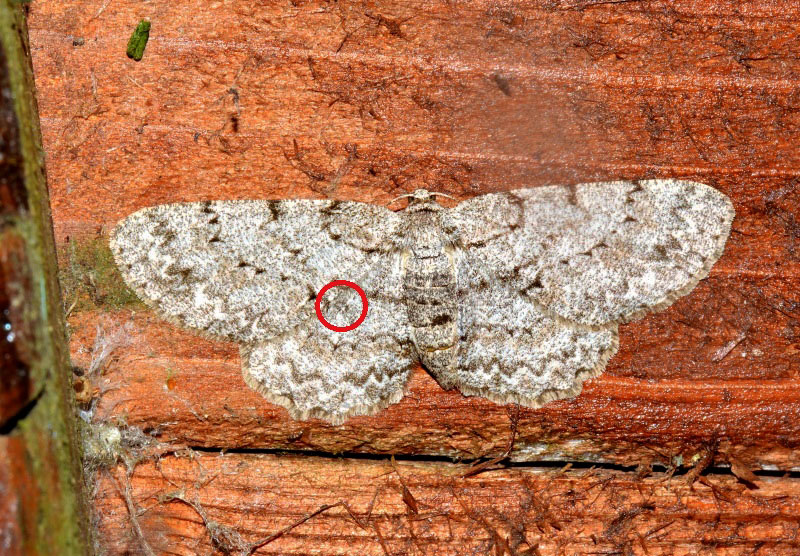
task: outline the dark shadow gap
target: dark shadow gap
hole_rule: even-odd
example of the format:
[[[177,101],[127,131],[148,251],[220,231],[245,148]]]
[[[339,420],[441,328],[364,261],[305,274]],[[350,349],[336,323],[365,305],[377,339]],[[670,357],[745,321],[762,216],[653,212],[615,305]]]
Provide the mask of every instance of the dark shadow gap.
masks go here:
[[[190,447],[196,452],[217,454],[221,452],[229,454],[291,456],[315,457],[338,460],[387,461],[392,458],[392,454],[373,454],[344,452],[340,454],[333,454],[329,452],[308,450],[264,449],[250,449],[246,448],[224,449],[201,447]],[[593,469],[631,473],[637,473],[638,467],[611,463],[576,461],[562,461],[544,460],[520,462],[504,461],[484,472],[506,469],[557,470],[569,465],[571,470],[586,470]],[[396,454],[393,459],[398,462],[443,463],[449,464],[472,465],[491,460],[491,457],[472,459],[458,459],[445,456]],[[752,469],[753,473],[759,477],[770,477],[800,479],[800,471],[762,470]],[[701,476],[711,475],[722,476],[735,476],[729,467],[717,466],[710,466],[702,472]],[[661,465],[653,465],[650,474],[668,472],[671,468]],[[683,467],[675,470],[672,476],[679,477],[692,471],[693,467]]]
[[[44,388],[40,392],[25,405],[12,417],[0,427],[0,436],[8,435],[14,432],[20,422],[27,418],[31,413],[42,397],[44,393]]]

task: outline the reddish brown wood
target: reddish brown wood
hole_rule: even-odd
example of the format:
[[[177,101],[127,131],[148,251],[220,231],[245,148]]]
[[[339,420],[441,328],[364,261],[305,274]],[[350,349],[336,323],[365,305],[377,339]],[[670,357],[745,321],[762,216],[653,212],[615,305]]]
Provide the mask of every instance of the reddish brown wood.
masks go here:
[[[25,186],[24,173],[21,162],[21,149],[17,115],[11,98],[12,82],[8,69],[9,60],[4,47],[0,46],[0,88],[6,98],[0,104],[0,197],[0,429],[23,409],[35,395],[37,388],[30,373],[31,353],[23,353],[31,340],[29,330],[33,325],[24,313],[24,300],[31,297],[29,272],[25,240],[12,226],[13,220],[28,209],[28,192]]]
[[[88,555],[88,514],[83,496],[80,459],[68,373],[65,325],[59,295],[55,251],[47,194],[24,7],[13,0],[0,0],[0,551],[4,556],[57,554],[67,556]]]
[[[106,336],[127,338],[130,343],[119,347],[102,376],[93,382],[101,397],[94,416],[100,421],[120,421],[150,431],[163,441],[212,448],[235,447],[297,449],[337,453],[362,452],[447,455],[456,458],[473,458],[502,453],[511,434],[507,408],[479,398],[465,398],[455,391],[445,391],[421,368],[414,374],[407,397],[377,416],[354,418],[337,428],[319,420],[293,421],[284,409],[269,404],[243,383],[237,345],[202,339],[188,332],[177,331],[154,316],[123,312],[110,315],[77,314],[72,320],[74,362],[87,369],[96,353],[85,348],[94,344],[98,326]],[[720,348],[719,343],[671,353],[678,364],[656,378],[619,370],[632,360],[645,369],[649,358],[658,357],[663,345],[656,343],[650,354],[625,349],[606,373],[589,382],[576,400],[554,402],[538,410],[522,409],[513,459],[597,460],[634,465],[651,459],[668,465],[683,458],[687,463],[706,446],[717,445],[716,461],[725,462],[728,451],[752,466],[794,467],[800,456],[795,440],[800,433],[800,388],[796,381],[776,377],[749,379],[738,363],[742,352],[733,352],[728,373],[715,378],[708,369],[720,366],[711,360]],[[637,346],[635,336],[623,344]],[[768,350],[758,358],[771,358]]]
[[[521,413],[512,459],[588,460],[628,464],[733,463],[742,477],[750,467],[796,468],[800,449],[800,248],[800,137],[797,2],[772,0],[747,4],[732,1],[512,2],[215,2],[198,9],[195,2],[35,2],[31,8],[32,46],[50,177],[56,241],[103,239],[118,220],[139,208],[160,203],[209,199],[325,197],[383,203],[420,185],[464,198],[481,193],[547,184],[650,177],[676,177],[706,182],[732,197],[737,215],[725,252],[707,280],[668,310],[622,327],[620,351],[600,378],[588,382],[580,397]],[[296,422],[243,385],[236,345],[209,341],[161,321],[145,308],[112,309],[101,300],[94,311],[79,305],[70,317],[73,362],[92,373],[81,376],[82,398],[98,423],[129,424],[172,446],[439,455],[468,458],[502,453],[510,436],[508,408],[443,390],[419,369],[404,401],[373,417],[353,419],[336,428],[319,421]],[[712,513],[681,515],[662,545],[630,545],[635,553],[791,553],[797,547],[776,543],[797,526],[771,516],[773,506],[795,498],[796,484],[788,479],[774,482],[775,496],[752,502],[745,491],[727,500],[704,484],[682,494]],[[239,509],[263,487],[293,518],[344,495],[335,482],[371,497],[370,470],[383,464],[351,461],[336,474],[315,458],[290,459],[297,472],[313,479],[318,472],[334,497],[306,498],[307,491],[272,487],[294,479],[289,470],[209,495],[205,502],[252,540],[292,521],[271,509],[256,517]],[[621,545],[602,536],[629,521],[669,515],[680,503],[638,511],[632,482],[614,495],[628,512],[570,519],[561,532],[539,521],[543,554],[612,550]],[[153,535],[174,543],[176,553],[192,553],[194,541],[209,542],[192,508],[173,501],[145,513],[154,516]],[[338,508],[301,527],[327,527],[304,541],[326,553],[347,553],[353,526]],[[126,514],[101,471],[100,507],[106,539],[117,553],[125,547]],[[362,533],[364,553],[414,553],[410,524],[387,520],[384,547],[377,535]],[[472,517],[462,517],[457,533],[428,552],[445,554],[460,542],[505,542]],[[101,366],[93,352],[98,324],[105,335],[124,328],[131,341]],[[475,477],[488,493],[506,493],[514,516],[525,484],[510,472],[494,482]],[[150,40],[141,63],[125,57],[126,40],[141,17],[152,21]],[[423,467],[409,471],[409,489],[416,501],[415,476],[452,507],[451,493]],[[163,467],[177,483],[211,477],[171,457]],[[164,486],[147,466],[133,478],[137,498]],[[235,465],[270,468],[272,460],[235,455]],[[597,487],[577,480],[570,488],[592,501]],[[302,551],[299,533],[283,549]],[[670,521],[653,518],[640,532]],[[642,481],[643,492],[656,492],[652,482]],[[225,484],[224,473],[205,488]],[[397,513],[408,510],[397,494]],[[220,460],[200,458],[212,468]],[[733,478],[718,479],[732,489]]]
[[[738,213],[725,254],[704,284],[669,310],[623,328],[621,349],[605,373],[576,402],[559,402],[531,415],[530,442],[548,442],[542,455],[560,457],[551,440],[578,439],[586,458],[628,462],[657,446],[660,460],[707,441],[744,446],[744,461],[786,466],[795,452],[799,422],[796,360],[800,343],[796,209],[797,131],[791,106],[797,65],[775,33],[793,36],[794,4],[767,4],[739,14],[731,3],[706,9],[693,4],[631,3],[580,8],[557,4],[501,9],[477,1],[457,8],[431,2],[417,8],[322,4],[196,9],[176,2],[144,14],[131,2],[104,11],[100,2],[69,6],[55,2],[35,7],[32,21],[44,127],[52,176],[57,237],[107,231],[120,218],[140,207],[164,202],[216,198],[322,196],[380,202],[419,184],[467,197],[480,192],[559,181],[571,182],[613,177],[674,176],[704,180],[732,196]],[[140,426],[168,431],[171,439],[192,444],[282,446],[287,443],[255,423],[284,415],[243,387],[233,346],[215,346],[148,317],[152,337],[179,338],[158,350],[159,356],[175,359],[187,391],[175,426],[164,410],[160,367],[172,365],[129,350],[122,383],[142,381],[123,390],[110,390],[100,406],[106,418],[120,411]],[[420,398],[366,422],[346,443],[322,441],[345,449],[390,450],[476,455],[503,445],[507,422],[504,409],[439,391],[426,377],[414,383],[428,384]],[[151,41],[140,64],[117,55],[130,33],[125,24],[144,15],[153,21]],[[90,349],[96,320],[76,316],[74,351]],[[223,403],[217,385],[204,389],[202,376],[214,377],[224,359],[227,394]],[[408,425],[413,431],[385,443],[373,441],[374,432]],[[208,414],[208,423],[238,422],[215,433],[191,413]],[[223,406],[255,408],[239,423]],[[453,411],[419,411],[441,398]],[[224,353],[214,362],[201,358],[198,350]]]
[[[10,556],[15,556],[23,553],[25,545],[29,543],[30,531],[36,527],[36,518],[37,508],[41,502],[40,498],[32,487],[37,481],[25,464],[25,442],[18,437],[0,436],[0,493],[0,538],[4,552]]]
[[[352,554],[367,555],[428,554],[445,555],[468,554],[527,554],[768,555],[790,555],[800,550],[796,535],[800,513],[800,485],[796,479],[762,479],[757,490],[749,490],[730,477],[706,478],[689,487],[683,479],[657,475],[638,481],[627,473],[595,470],[570,471],[522,469],[488,472],[471,479],[460,478],[466,465],[376,461],[278,456],[193,454],[141,465],[130,484],[132,507],[140,511],[137,520],[145,541],[156,553],[190,555],[207,553],[212,549],[207,523],[227,527],[237,532],[245,543],[252,543],[289,526],[325,505],[346,502],[304,522],[254,554]],[[97,498],[98,509],[105,517],[101,529],[108,554],[143,553],[141,536],[135,535],[123,495],[126,491],[126,471],[118,467],[100,475]],[[191,502],[204,514],[173,499],[176,494]],[[403,483],[417,506],[410,505]]]

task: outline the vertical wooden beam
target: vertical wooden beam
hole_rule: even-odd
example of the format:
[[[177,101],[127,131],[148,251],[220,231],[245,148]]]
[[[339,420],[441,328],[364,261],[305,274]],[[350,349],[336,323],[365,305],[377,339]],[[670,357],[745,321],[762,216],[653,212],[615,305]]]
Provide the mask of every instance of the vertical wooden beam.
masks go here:
[[[82,497],[83,487],[63,314],[56,276],[56,262],[26,24],[23,4],[13,0],[0,0],[0,550],[4,555],[29,554],[79,555],[89,553],[87,510]]]

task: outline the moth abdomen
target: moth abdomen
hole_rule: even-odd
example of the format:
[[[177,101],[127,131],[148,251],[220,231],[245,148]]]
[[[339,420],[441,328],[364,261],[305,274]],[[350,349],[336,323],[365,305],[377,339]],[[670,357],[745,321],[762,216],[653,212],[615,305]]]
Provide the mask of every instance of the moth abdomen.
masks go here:
[[[453,374],[458,358],[458,312],[456,275],[451,253],[445,249],[445,233],[438,218],[433,214],[425,219],[418,213],[415,219],[416,233],[410,246],[410,255],[405,261],[403,272],[404,297],[413,340],[422,364],[443,384],[449,383],[447,377]],[[430,246],[439,246],[434,252]],[[417,243],[425,244],[423,250]]]

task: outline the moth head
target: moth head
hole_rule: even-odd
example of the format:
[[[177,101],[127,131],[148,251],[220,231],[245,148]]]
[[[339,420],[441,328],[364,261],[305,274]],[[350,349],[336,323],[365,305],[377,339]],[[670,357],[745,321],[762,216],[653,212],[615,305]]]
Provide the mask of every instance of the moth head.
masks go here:
[[[436,199],[437,196],[453,199],[451,196],[441,193],[429,191],[425,189],[420,188],[409,194],[402,195],[392,200],[390,204],[400,199],[405,198],[409,198],[409,203],[406,210],[412,211],[431,210],[438,210],[441,208]]]

